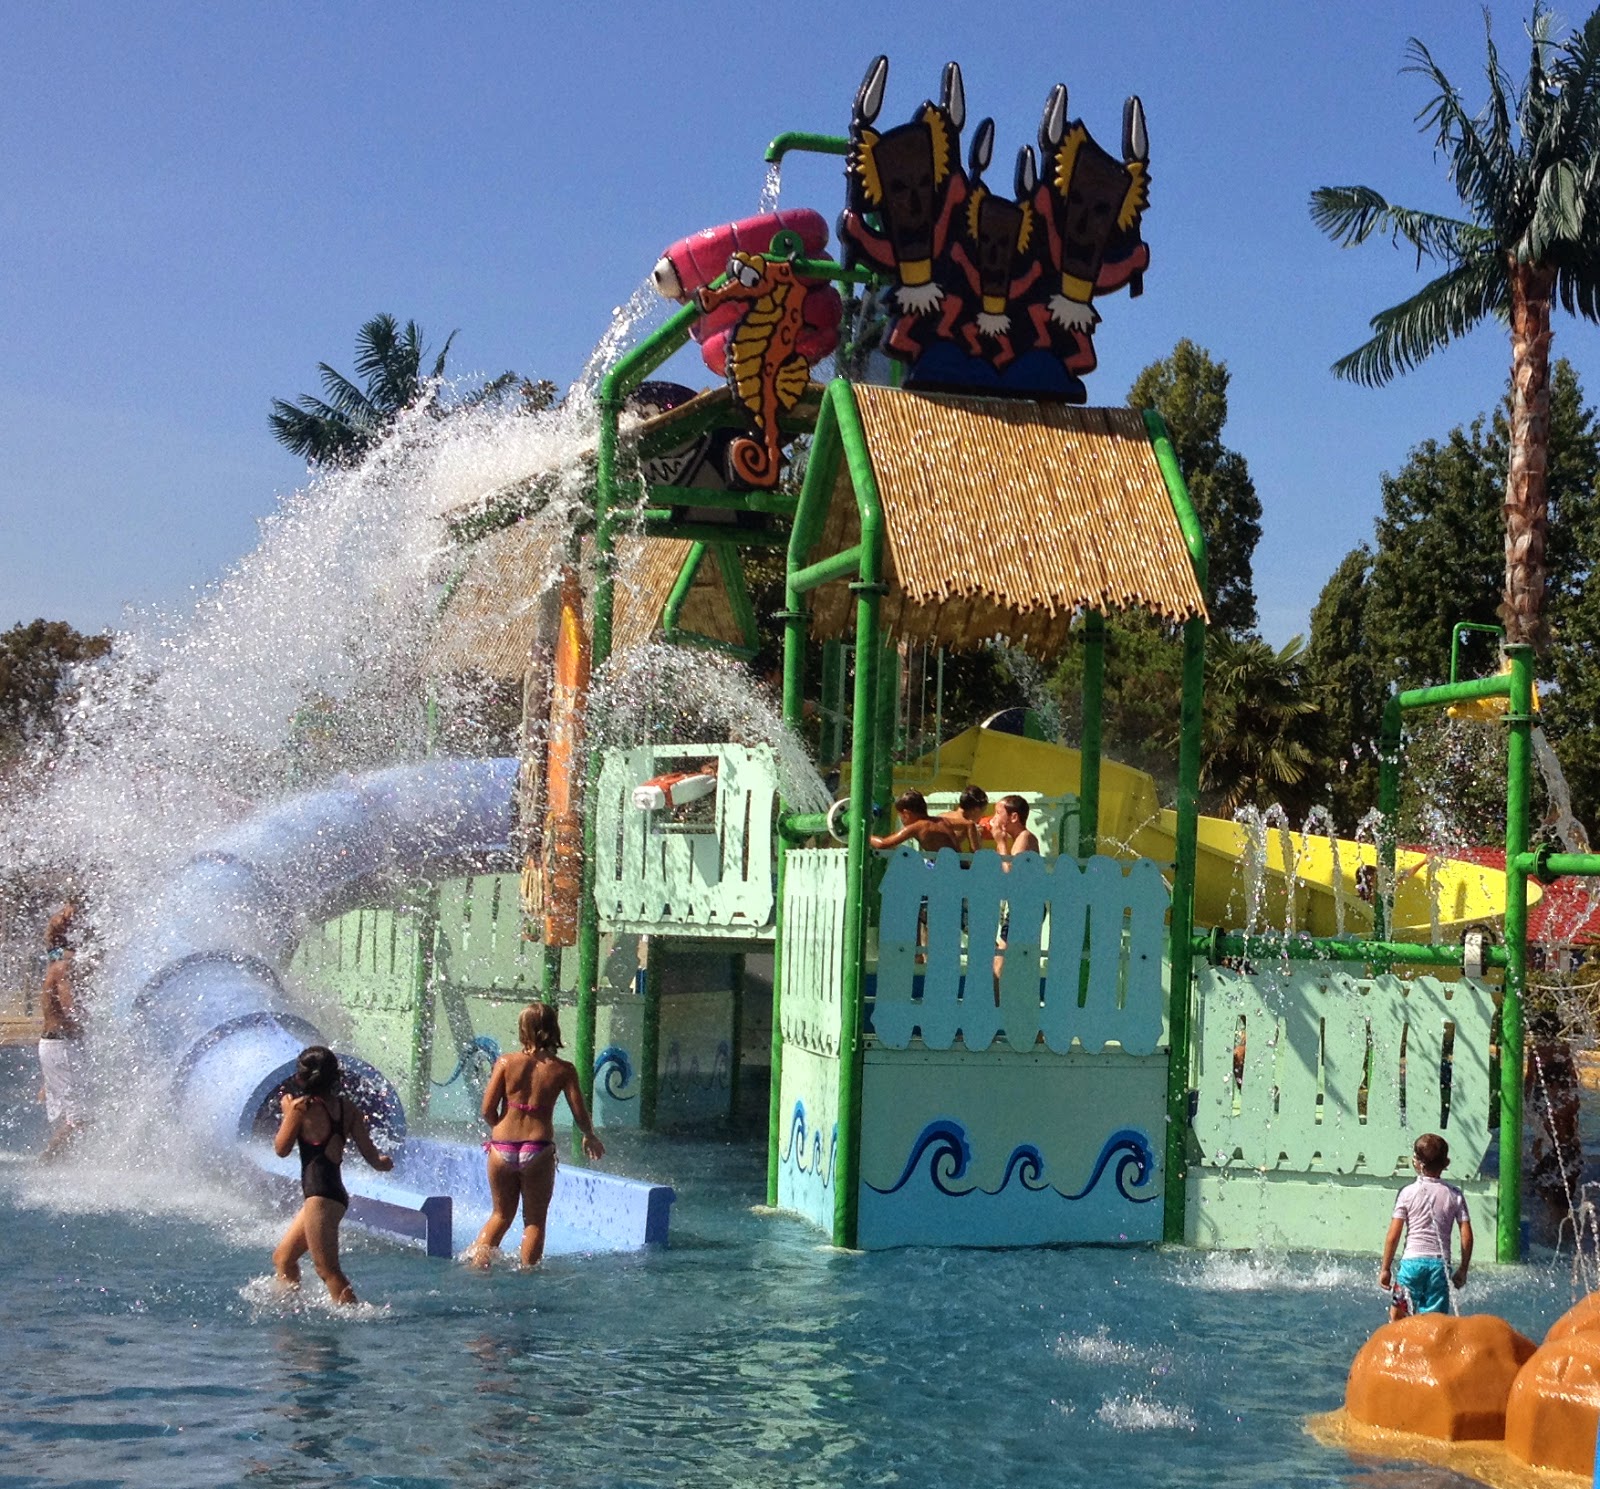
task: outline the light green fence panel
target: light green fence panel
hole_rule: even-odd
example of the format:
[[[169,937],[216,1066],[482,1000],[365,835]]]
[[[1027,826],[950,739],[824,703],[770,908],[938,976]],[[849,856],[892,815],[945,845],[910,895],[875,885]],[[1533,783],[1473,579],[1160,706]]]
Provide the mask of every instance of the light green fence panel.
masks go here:
[[[606,751],[597,787],[595,899],[601,922],[607,929],[704,937],[769,938],[773,935],[777,774],[771,748],[718,744],[689,744]],[[633,788],[663,773],[690,771],[711,758],[718,762],[715,796],[676,810],[644,811],[633,806]]]
[[[843,950],[844,910],[847,885],[844,849],[791,849],[785,861],[785,919],[782,949],[780,1018],[784,1044],[831,1057],[839,1054],[844,960]]]
[[[1207,1167],[1389,1176],[1407,1171],[1412,1143],[1421,1132],[1439,1132],[1450,1142],[1450,1175],[1456,1183],[1477,1177],[1489,1144],[1490,1038],[1495,993],[1472,978],[1447,983],[1428,976],[1356,978],[1340,971],[1306,968],[1288,974],[1249,976],[1209,966],[1199,972],[1198,1102],[1193,1125]]]
[[[927,1048],[948,1049],[960,1038],[968,1050],[986,1049],[1002,1031],[1011,1050],[1029,1050],[1042,1035],[1049,1049],[1064,1054],[1074,1041],[1091,1054],[1114,1042],[1130,1054],[1151,1054],[1161,1042],[1165,995],[1162,963],[1171,895],[1157,865],[1145,859],[1128,865],[1100,856],[1082,865],[1067,857],[1048,862],[1032,854],[1008,860],[993,852],[979,852],[966,863],[946,849],[930,862],[908,843],[891,855],[882,888],[874,1030],[881,1045],[906,1049],[918,1032]],[[926,920],[926,942],[919,945],[919,924]]]
[[[837,1115],[842,1018],[844,908],[847,888],[845,851],[841,849],[791,849],[786,856],[779,1016],[784,1048],[779,1090],[778,1207],[804,1216],[823,1229],[831,1229],[838,1142]]]
[[[523,939],[518,879],[512,874],[486,874],[445,881],[439,885],[435,961],[436,979],[463,987],[493,989],[502,996],[536,998],[540,990],[540,943]]]

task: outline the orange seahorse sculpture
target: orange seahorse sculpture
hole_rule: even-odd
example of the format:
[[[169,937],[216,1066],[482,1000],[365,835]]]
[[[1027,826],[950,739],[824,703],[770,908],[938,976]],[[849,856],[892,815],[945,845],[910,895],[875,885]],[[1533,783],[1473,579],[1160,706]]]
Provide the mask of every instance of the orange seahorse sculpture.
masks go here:
[[[730,446],[730,463],[735,474],[754,488],[772,488],[780,475],[782,438],[778,416],[796,405],[809,383],[810,363],[796,348],[805,325],[803,304],[810,284],[797,276],[791,264],[741,252],[730,257],[726,284],[697,292],[698,307],[707,313],[730,301],[749,301],[749,308],[729,339],[726,376],[734,399],[748,412],[759,437],[742,436]]]

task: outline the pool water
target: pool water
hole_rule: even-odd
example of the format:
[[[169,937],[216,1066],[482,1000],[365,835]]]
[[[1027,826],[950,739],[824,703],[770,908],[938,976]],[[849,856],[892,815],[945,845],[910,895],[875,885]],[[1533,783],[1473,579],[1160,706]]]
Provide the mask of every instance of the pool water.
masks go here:
[[[507,1264],[485,1276],[347,1231],[346,1266],[366,1305],[336,1314],[311,1276],[302,1300],[285,1304],[265,1280],[281,1220],[214,1180],[190,1179],[181,1138],[166,1146],[170,1172],[39,1167],[30,1122],[0,1129],[0,1202],[5,1284],[0,1293],[0,1481],[9,1486],[77,1485],[650,1486],[942,1486],[1363,1485],[1417,1489],[1469,1483],[1441,1468],[1357,1462],[1303,1434],[1302,1417],[1338,1406],[1352,1353],[1384,1316],[1371,1261],[1113,1249],[836,1253],[803,1223],[750,1210],[762,1191],[763,1155],[754,1139],[623,1137],[607,1165],[677,1186],[672,1248],[651,1254],[556,1257],[532,1275]],[[1473,1274],[1467,1306],[1498,1312],[1535,1337],[1571,1303],[1570,1267],[1552,1262]]]

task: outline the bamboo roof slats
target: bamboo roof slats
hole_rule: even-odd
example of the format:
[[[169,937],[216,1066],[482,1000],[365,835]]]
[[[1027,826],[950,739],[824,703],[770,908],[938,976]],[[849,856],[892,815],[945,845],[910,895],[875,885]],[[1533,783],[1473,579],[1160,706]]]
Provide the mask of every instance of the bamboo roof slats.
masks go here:
[[[1141,414],[1132,408],[1091,408],[857,385],[855,393],[884,512],[886,594],[880,616],[892,635],[944,646],[973,646],[996,635],[1040,656],[1060,650],[1077,611],[1143,609],[1174,623],[1207,613],[1176,516]],[[842,466],[813,562],[859,542],[859,517],[847,470]],[[830,583],[813,593],[814,619],[820,636],[847,635],[855,617],[847,586]]]

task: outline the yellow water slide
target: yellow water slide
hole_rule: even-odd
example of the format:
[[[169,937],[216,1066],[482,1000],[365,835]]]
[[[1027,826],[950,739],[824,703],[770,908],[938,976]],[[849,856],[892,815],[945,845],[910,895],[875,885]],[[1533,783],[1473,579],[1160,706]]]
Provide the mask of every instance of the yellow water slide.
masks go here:
[[[1254,929],[1292,929],[1317,935],[1371,933],[1373,911],[1357,890],[1359,870],[1376,866],[1374,845],[1271,829],[1266,834],[1263,903]],[[1078,795],[1081,786],[1079,751],[976,726],[950,739],[936,751],[896,769],[894,786],[931,792],[958,791],[972,783],[994,796],[1008,792],[1036,792],[1046,796]],[[1457,939],[1467,926],[1498,922],[1504,911],[1504,874],[1472,863],[1403,850],[1398,855],[1392,937],[1403,940]],[[1099,851],[1171,864],[1175,853],[1176,813],[1161,806],[1155,782],[1148,774],[1108,759],[1102,761],[1099,824]],[[1250,833],[1241,823],[1203,816],[1199,819],[1195,924],[1243,929],[1249,913]],[[1529,883],[1530,905],[1539,897],[1539,886]],[[1293,916],[1289,915],[1288,884],[1294,884]]]

